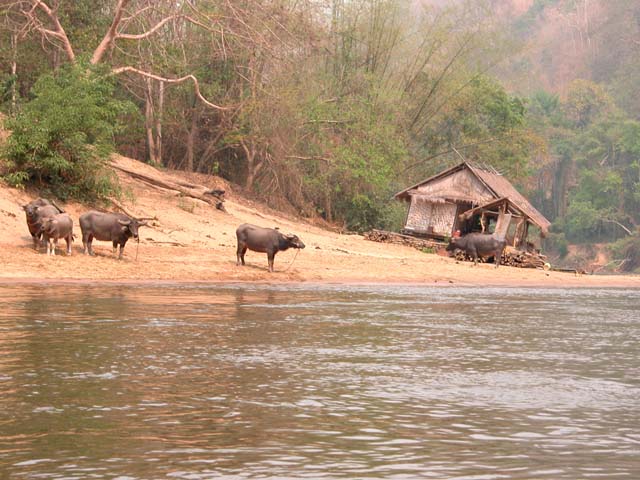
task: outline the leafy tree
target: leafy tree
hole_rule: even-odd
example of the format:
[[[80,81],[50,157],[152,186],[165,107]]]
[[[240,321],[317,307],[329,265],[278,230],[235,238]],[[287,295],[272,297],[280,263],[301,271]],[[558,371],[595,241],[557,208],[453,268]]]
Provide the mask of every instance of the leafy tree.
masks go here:
[[[63,199],[72,198],[91,200],[105,198],[118,191],[116,177],[106,168],[106,160],[114,148],[114,135],[123,127],[119,122],[120,115],[128,111],[131,104],[114,99],[114,80],[99,69],[89,69],[85,64],[63,66],[56,74],[46,73],[37,81],[32,90],[32,98],[15,117],[7,121],[7,127],[13,131],[7,143],[5,154],[8,160],[6,167],[5,179],[13,185],[20,186],[29,184],[50,188],[53,194]]]
[[[567,117],[577,128],[584,128],[596,120],[599,116],[604,115],[614,108],[612,100],[601,85],[585,80],[579,79],[572,82],[569,87],[569,91],[563,106]]]

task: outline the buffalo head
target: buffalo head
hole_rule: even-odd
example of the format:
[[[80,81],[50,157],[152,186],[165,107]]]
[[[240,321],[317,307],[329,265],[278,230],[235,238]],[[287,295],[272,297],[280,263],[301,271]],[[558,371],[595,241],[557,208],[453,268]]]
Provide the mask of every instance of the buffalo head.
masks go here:
[[[25,212],[28,219],[31,219],[35,217],[37,210],[40,207],[37,205],[35,205],[31,203],[27,204],[22,206],[22,207]]]
[[[459,243],[458,245],[459,238],[455,237],[454,237],[452,238],[451,238],[449,243],[446,248],[446,251],[452,252],[459,248]]]
[[[288,246],[292,248],[304,249],[305,248],[305,244],[301,241],[297,235],[293,234],[283,234],[284,237],[288,243]]]
[[[53,229],[55,225],[55,221],[52,217],[48,217],[43,219],[40,221],[40,227],[41,225],[40,231],[47,234],[51,234],[53,233]]]
[[[139,227],[148,225],[145,221],[140,221],[134,218],[127,219],[129,220],[124,220],[118,219],[118,223],[122,225],[123,232],[135,239],[139,239],[138,229]]]

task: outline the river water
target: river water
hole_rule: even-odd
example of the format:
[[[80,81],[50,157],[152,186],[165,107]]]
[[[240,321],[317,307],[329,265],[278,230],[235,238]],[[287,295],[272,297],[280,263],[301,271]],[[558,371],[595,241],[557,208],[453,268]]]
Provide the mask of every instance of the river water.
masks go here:
[[[0,286],[0,478],[35,479],[312,479],[543,479],[640,479],[640,292],[629,290],[567,290],[385,286],[184,286],[51,285]]]

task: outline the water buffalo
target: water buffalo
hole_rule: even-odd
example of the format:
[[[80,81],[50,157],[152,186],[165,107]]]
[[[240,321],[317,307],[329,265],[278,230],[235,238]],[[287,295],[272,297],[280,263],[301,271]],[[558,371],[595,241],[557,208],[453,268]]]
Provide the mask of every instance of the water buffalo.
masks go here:
[[[467,255],[471,256],[474,260],[474,265],[477,265],[478,257],[485,257],[494,256],[496,269],[500,265],[502,254],[506,246],[506,240],[493,234],[472,233],[462,237],[456,238],[452,238],[446,249],[452,252],[458,249],[462,251]]]
[[[94,238],[103,241],[111,241],[113,245],[113,252],[115,256],[118,245],[120,246],[118,259],[122,259],[124,247],[129,238],[138,239],[138,228],[147,224],[147,223],[120,213],[106,213],[94,211],[90,211],[80,216],[79,221],[82,233],[83,253],[88,254],[93,256],[92,242]]]
[[[46,199],[39,198],[22,206],[22,207],[26,214],[26,219],[29,231],[32,237],[34,250],[37,250],[42,236],[42,219],[64,212],[61,208]]]
[[[276,253],[280,251],[284,251],[290,248],[296,248],[301,249],[306,248],[304,244],[296,235],[290,234],[283,234],[275,229],[261,227],[249,224],[242,224],[236,229],[237,243],[237,265],[245,265],[244,257],[247,249],[258,252],[267,253],[269,271],[274,272],[274,258]]]
[[[42,219],[42,231],[47,247],[47,255],[55,255],[55,251],[57,247],[58,240],[61,238],[65,239],[67,247],[67,255],[71,255],[71,244],[73,240],[73,222],[70,216],[65,213],[60,213],[53,216]]]

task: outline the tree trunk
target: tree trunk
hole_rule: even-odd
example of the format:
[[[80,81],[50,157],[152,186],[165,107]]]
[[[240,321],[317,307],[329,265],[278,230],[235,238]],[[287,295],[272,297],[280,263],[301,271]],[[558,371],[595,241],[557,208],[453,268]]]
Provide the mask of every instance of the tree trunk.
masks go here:
[[[244,140],[241,144],[246,156],[247,164],[247,175],[245,183],[246,190],[252,190],[257,176],[263,165],[263,162],[258,159],[257,148],[252,140],[249,145]]]
[[[328,187],[324,192],[324,199],[325,219],[326,221],[332,223],[333,221],[332,203],[330,190]]]
[[[162,125],[161,121],[162,113],[164,92],[163,83],[159,82],[159,88],[157,105],[159,106],[157,111],[155,107],[153,81],[152,79],[147,78],[146,82],[145,103],[145,125],[147,140],[149,164],[156,165],[162,165]]]
[[[11,113],[14,114],[16,113],[17,98],[17,46],[18,44],[17,33],[13,32],[11,36],[11,74],[12,78],[11,91]]]
[[[148,156],[149,162],[153,165],[157,165],[156,151],[155,140],[153,132],[153,109],[152,100],[150,92],[150,81],[147,81],[147,87],[145,103],[145,127],[147,140]]]
[[[157,109],[155,117],[155,128],[156,140],[155,144],[156,148],[156,156],[158,164],[162,164],[163,160],[163,144],[162,125],[164,113],[164,82],[160,81],[158,85],[158,96]]]
[[[187,136],[186,153],[186,170],[191,172],[194,171],[195,147],[196,140],[199,134],[200,109],[194,106],[191,117],[191,125]]]

